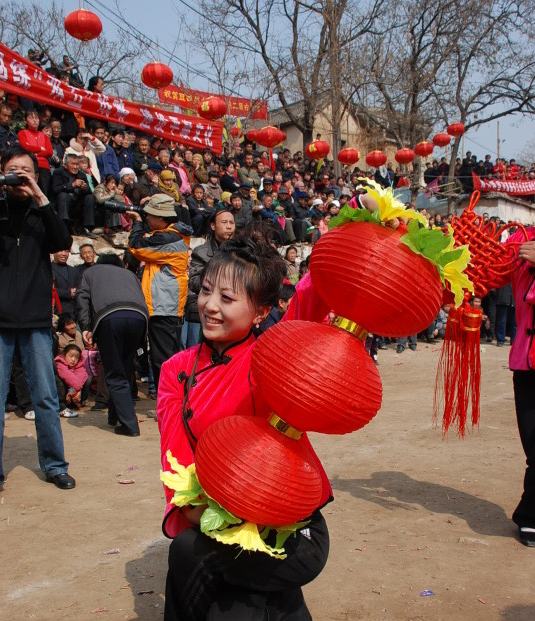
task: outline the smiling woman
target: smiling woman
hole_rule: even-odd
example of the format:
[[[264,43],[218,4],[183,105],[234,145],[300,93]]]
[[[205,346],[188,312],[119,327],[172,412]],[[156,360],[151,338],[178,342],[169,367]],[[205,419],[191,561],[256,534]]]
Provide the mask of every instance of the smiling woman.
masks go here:
[[[179,353],[162,365],[158,399],[158,419],[161,435],[162,466],[164,471],[194,465],[198,439],[214,422],[236,416],[267,418],[270,409],[250,381],[251,357],[255,342],[252,332],[253,325],[260,323],[278,299],[284,273],[284,264],[277,251],[257,233],[253,238],[243,236],[226,241],[204,269],[198,303],[203,333],[201,344]],[[178,506],[173,503],[174,490],[167,486],[169,480],[164,477],[167,506],[163,526],[164,533],[173,539],[169,554],[165,616],[166,621],[204,619],[264,619],[265,611],[293,613],[292,619],[305,621],[311,618],[302,595],[301,586],[313,580],[322,570],[328,556],[328,532],[319,509],[331,499],[331,489],[324,471],[307,438],[303,437],[319,475],[318,500],[305,533],[298,530],[285,546],[287,557],[283,560],[258,552],[238,554],[234,546],[221,543],[203,534],[198,526],[207,506]],[[320,303],[319,316],[328,313]]]

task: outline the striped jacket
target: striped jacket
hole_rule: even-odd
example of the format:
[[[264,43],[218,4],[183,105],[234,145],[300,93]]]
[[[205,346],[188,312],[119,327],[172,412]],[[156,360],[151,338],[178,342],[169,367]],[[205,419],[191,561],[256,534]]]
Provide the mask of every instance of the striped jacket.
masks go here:
[[[182,316],[187,296],[188,284],[187,266],[188,262],[188,252],[192,231],[190,227],[180,222],[173,224],[163,230],[159,230],[147,235],[142,222],[135,222],[129,235],[128,246],[134,257],[145,263],[142,281],[142,288],[150,316]]]

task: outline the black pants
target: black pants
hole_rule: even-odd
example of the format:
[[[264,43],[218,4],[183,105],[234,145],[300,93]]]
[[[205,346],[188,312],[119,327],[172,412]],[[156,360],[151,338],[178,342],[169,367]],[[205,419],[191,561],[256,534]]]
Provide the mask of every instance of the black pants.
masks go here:
[[[150,353],[154,376],[154,382],[157,390],[158,387],[161,367],[164,362],[180,351],[182,318],[171,316],[151,316],[149,319],[148,330]]]
[[[521,442],[525,453],[527,466],[524,479],[524,490],[519,504],[513,514],[513,521],[520,527],[524,526],[535,528],[535,371],[514,371],[513,378],[517,419]]]
[[[95,226],[95,208],[96,202],[93,195],[80,196],[63,192],[56,197],[56,209],[60,218],[65,221],[69,221],[79,219],[79,215],[75,211],[81,210],[81,221],[83,226],[91,228]]]
[[[315,579],[323,569],[327,560],[329,547],[329,538],[326,524],[319,510],[314,515],[309,525],[294,537],[290,537],[285,543],[286,559],[279,560],[262,553],[239,552],[238,548],[219,543],[203,534],[196,528],[185,530],[172,541],[169,552],[169,567],[166,584],[165,621],[263,621],[268,618],[272,621],[311,621],[311,617],[302,596],[301,587]]]
[[[110,395],[108,407],[108,422],[113,423],[118,421],[132,432],[139,432],[139,426],[132,397],[131,385],[135,370],[135,357],[137,349],[144,339],[146,323],[144,318],[115,317],[113,312],[99,323],[95,337],[100,353],[106,381]]]
[[[25,375],[18,347],[15,349],[12,366],[12,379],[16,395],[16,400],[9,402],[17,404],[24,414],[34,409],[33,406],[29,387]]]

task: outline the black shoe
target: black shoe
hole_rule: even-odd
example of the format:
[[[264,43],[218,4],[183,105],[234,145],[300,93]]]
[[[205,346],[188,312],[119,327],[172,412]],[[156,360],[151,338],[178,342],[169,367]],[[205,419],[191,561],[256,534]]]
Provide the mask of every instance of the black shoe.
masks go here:
[[[401,345],[397,345],[397,346],[396,350],[398,354],[402,354],[405,349],[406,348]]]
[[[150,391],[149,393],[149,397],[154,400],[158,399],[157,398],[157,392],[153,391]]]
[[[60,489],[73,489],[76,484],[75,479],[66,473],[62,473],[50,477],[48,476],[46,477],[46,481],[54,484]]]
[[[417,350],[417,346],[409,346],[409,348],[410,350],[415,351]]]
[[[107,424],[112,427],[115,427],[118,423],[120,421],[116,420],[113,420],[108,418]]]
[[[108,405],[100,402],[95,402],[95,403],[90,409],[90,411],[104,411],[108,409]]]
[[[524,545],[528,547],[535,547],[535,529],[527,527],[519,527],[519,534],[520,542]]]
[[[387,350],[388,348],[386,344],[384,343],[379,343],[378,348],[378,349],[383,350]]]
[[[132,431],[125,426],[124,425],[120,425],[114,428],[114,432],[118,435],[120,435],[132,437],[136,437],[140,436],[140,431],[135,431],[137,432]]]
[[[99,237],[87,228],[85,227],[80,228],[82,235],[91,239],[96,239]]]

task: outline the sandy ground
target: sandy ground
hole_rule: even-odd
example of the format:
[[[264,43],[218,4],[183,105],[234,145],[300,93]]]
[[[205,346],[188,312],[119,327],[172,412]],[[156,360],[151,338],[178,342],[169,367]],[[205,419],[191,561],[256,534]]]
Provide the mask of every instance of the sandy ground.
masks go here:
[[[312,440],[332,481],[336,500],[324,510],[331,533],[331,558],[321,576],[304,591],[315,621],[377,620],[476,621],[533,621],[535,617],[535,551],[519,544],[510,516],[521,493],[524,459],[515,424],[511,374],[507,369],[508,348],[483,347],[482,421],[479,429],[461,441],[454,434],[444,441],[432,422],[432,400],[438,346],[420,344],[417,352],[380,351],[380,370],[384,385],[383,409],[366,429],[345,437],[313,436]],[[136,439],[115,436],[106,425],[106,414],[85,412],[79,418],[62,421],[71,474],[78,480],[75,491],[61,491],[43,481],[37,470],[34,424],[14,415],[6,423],[4,461],[8,478],[0,499],[0,547],[1,553],[0,618],[12,621],[29,619],[93,621],[97,619],[158,621],[163,618],[163,597],[168,541],[161,535],[160,524],[164,503],[159,477],[159,441],[156,423],[143,414],[155,404],[147,399],[138,404],[142,436]]]

